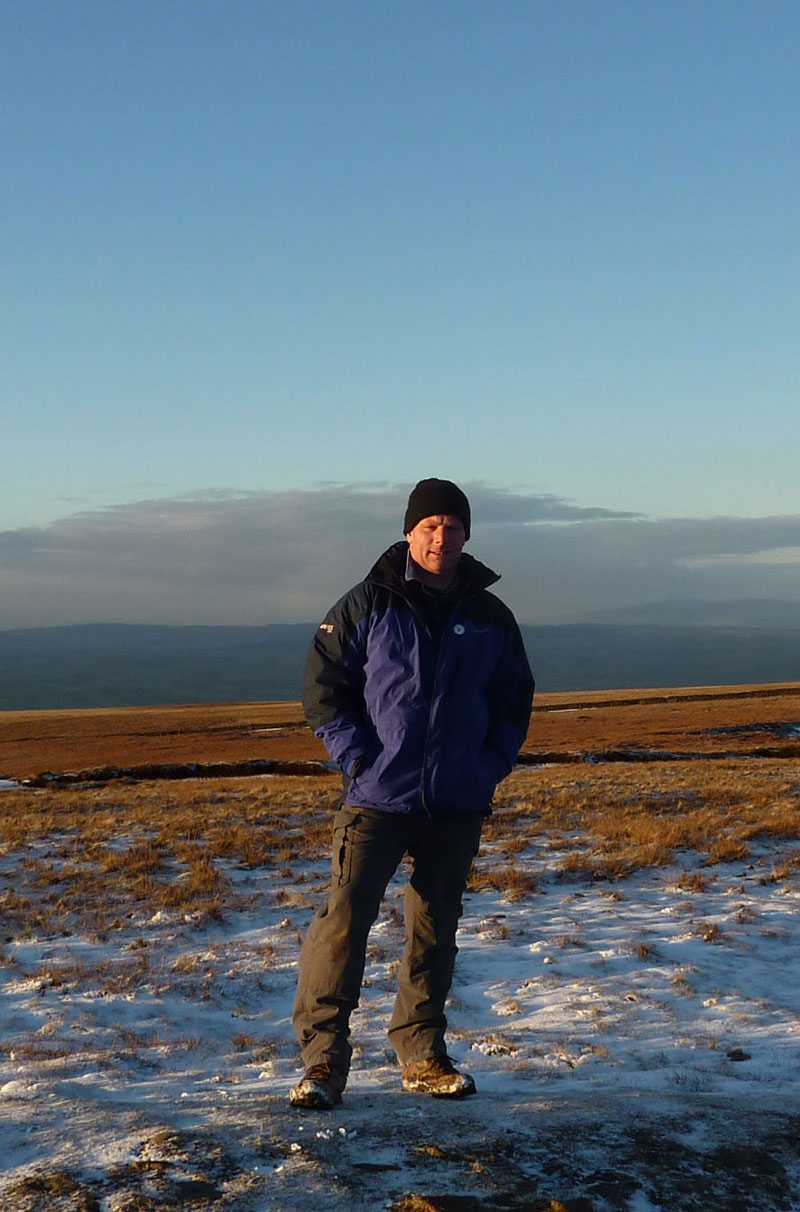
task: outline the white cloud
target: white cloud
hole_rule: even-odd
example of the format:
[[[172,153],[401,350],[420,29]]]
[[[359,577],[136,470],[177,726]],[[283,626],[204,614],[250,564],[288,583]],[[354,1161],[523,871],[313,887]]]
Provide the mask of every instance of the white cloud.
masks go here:
[[[103,621],[171,623],[261,623],[314,620],[349,586],[362,577],[383,549],[400,537],[409,484],[324,484],[312,490],[235,494],[211,490],[176,499],[154,499],[71,515],[48,526],[0,532],[0,626],[16,626]],[[576,621],[603,610],[665,599],[771,597],[800,600],[800,517],[763,518],[647,519],[603,507],[582,507],[558,497],[465,484],[474,513],[470,552],[503,574],[499,590],[523,622]]]

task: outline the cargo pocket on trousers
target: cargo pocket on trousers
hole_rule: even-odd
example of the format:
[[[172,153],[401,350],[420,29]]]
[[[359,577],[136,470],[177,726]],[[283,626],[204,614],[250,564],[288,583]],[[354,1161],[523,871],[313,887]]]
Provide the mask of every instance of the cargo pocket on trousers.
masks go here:
[[[360,812],[349,809],[340,809],[337,813],[334,821],[332,855],[332,886],[341,887],[347,884],[351,878],[353,859],[353,835],[361,816]]]

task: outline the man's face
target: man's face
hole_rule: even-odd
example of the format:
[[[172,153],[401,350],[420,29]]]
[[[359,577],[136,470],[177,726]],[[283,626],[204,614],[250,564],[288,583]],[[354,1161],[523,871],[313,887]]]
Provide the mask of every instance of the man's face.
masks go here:
[[[461,519],[452,515],[434,515],[420,520],[412,530],[406,535],[412,559],[424,572],[447,581],[453,580],[465,541],[465,532]]]

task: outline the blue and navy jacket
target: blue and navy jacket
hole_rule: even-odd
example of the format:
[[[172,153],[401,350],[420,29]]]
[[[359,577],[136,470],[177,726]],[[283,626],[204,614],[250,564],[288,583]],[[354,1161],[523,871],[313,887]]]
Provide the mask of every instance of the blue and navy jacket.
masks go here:
[[[337,602],[319,627],[307,659],[303,681],[303,704],[308,722],[346,778],[346,804],[391,812],[488,812],[497,783],[510,772],[528,731],[534,685],[518,627],[510,610],[486,588],[500,577],[468,554],[461,555],[457,585],[440,603],[444,609],[437,620],[426,611],[421,584],[404,579],[408,547],[404,540],[384,552],[365,579]]]

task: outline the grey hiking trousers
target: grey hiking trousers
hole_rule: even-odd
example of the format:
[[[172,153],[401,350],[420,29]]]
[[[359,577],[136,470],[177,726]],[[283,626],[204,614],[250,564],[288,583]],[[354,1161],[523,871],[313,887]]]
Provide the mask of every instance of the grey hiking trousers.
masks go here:
[[[305,1068],[324,1063],[346,1079],[351,1057],[349,1017],[359,1001],[369,931],[378,914],[386,887],[406,852],[412,860],[412,873],[405,892],[406,945],[397,978],[398,988],[388,1036],[401,1065],[429,1057],[446,1055],[444,1038],[447,1022],[443,1008],[450,988],[457,951],[455,937],[470,867],[478,850],[484,817],[477,813],[449,813],[429,817],[426,813],[395,814],[345,806],[337,811],[333,826],[333,855],[331,885],[327,900],[314,916],[301,951],[293,1020]]]

